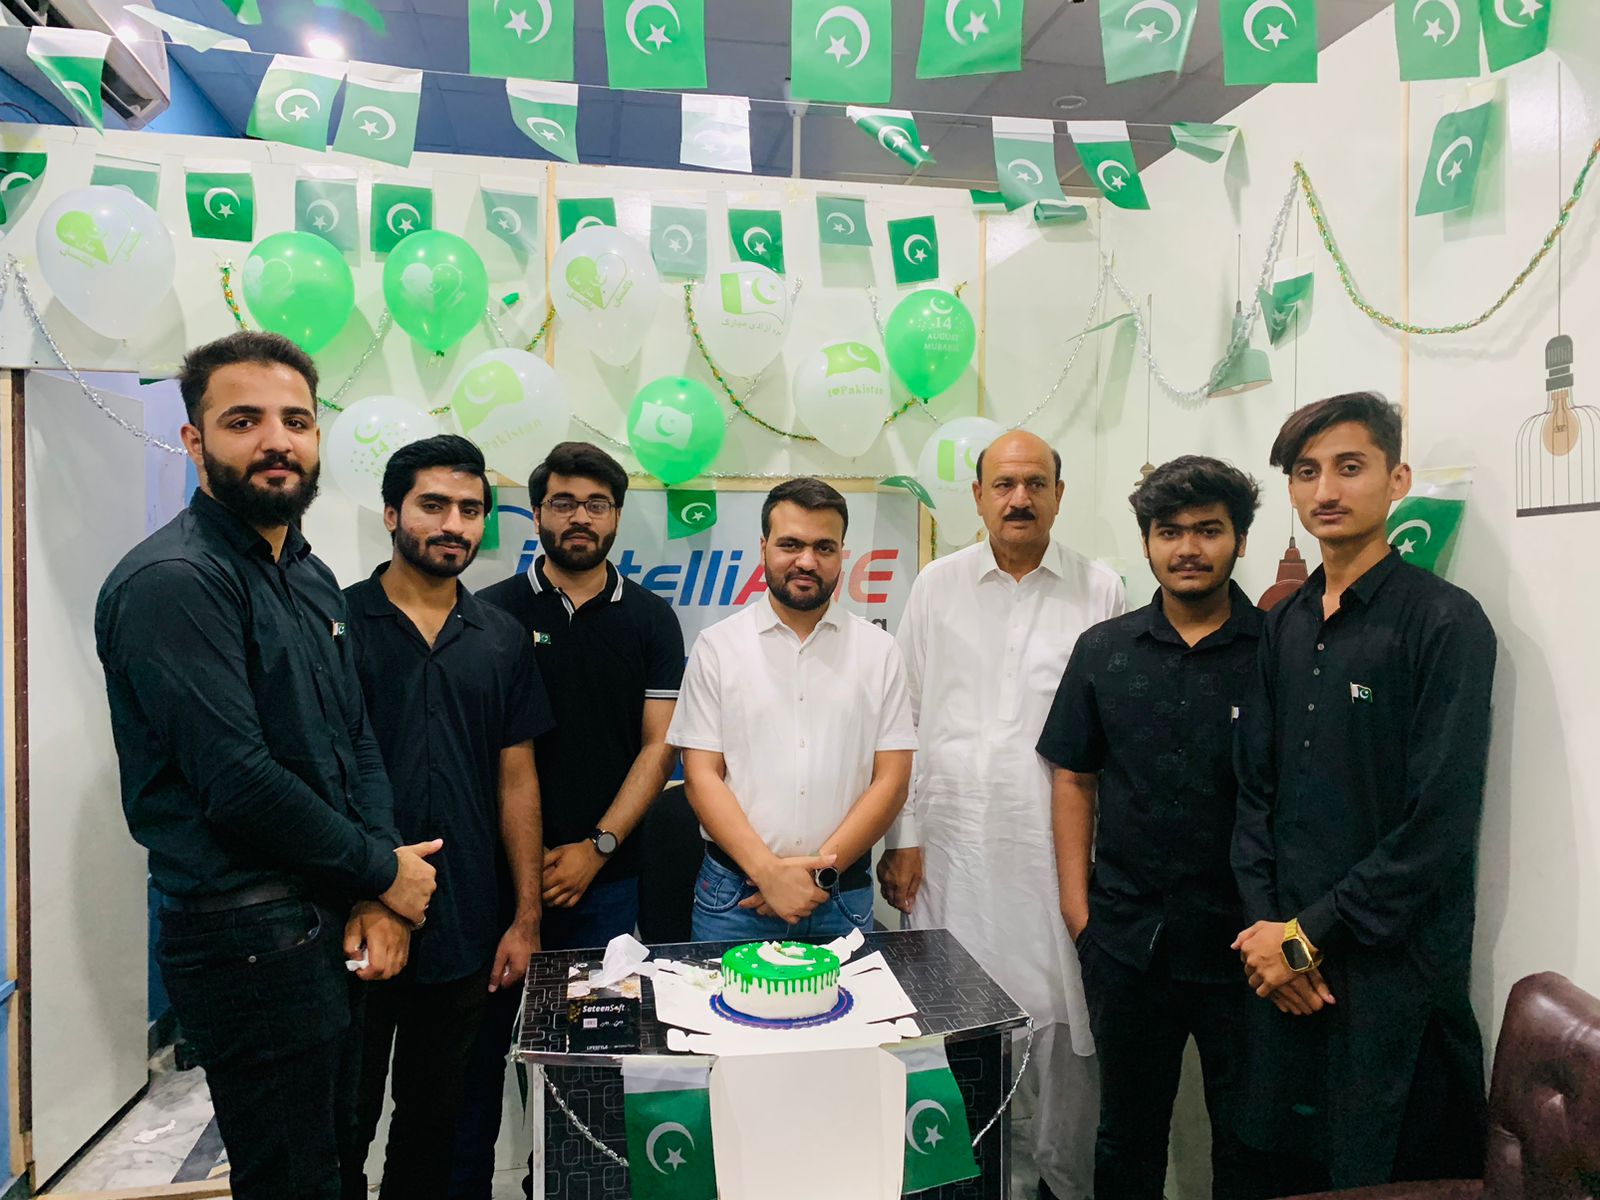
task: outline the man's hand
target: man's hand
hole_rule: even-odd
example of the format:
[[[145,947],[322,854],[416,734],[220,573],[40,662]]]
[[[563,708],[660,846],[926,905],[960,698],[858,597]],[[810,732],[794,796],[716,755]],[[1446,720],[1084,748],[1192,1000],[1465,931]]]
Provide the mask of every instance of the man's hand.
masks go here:
[[[816,907],[828,899],[828,893],[816,886],[813,873],[817,869],[833,866],[838,856],[832,854],[825,855],[774,859],[753,882],[758,889],[758,894],[740,902],[740,907],[751,908],[763,905],[775,915],[792,925],[810,915]]]
[[[878,862],[876,870],[883,898],[892,906],[903,913],[910,913],[923,879],[923,850],[919,847],[885,850]]]
[[[1336,1001],[1317,970],[1299,976],[1290,969],[1282,951],[1285,923],[1258,921],[1238,935],[1231,947],[1239,952],[1247,982],[1260,998],[1275,996],[1282,990],[1284,1003],[1275,1002],[1281,1010],[1307,1016]]]
[[[1087,899],[1068,901],[1063,898],[1060,905],[1060,911],[1068,932],[1070,940],[1075,944],[1087,925],[1089,917]]]
[[[357,978],[367,981],[391,979],[407,965],[411,930],[406,922],[383,904],[375,901],[362,901],[355,905],[346,924],[343,947],[347,960],[359,960],[365,946],[369,965],[355,973]]]
[[[421,923],[425,916],[427,906],[436,888],[436,872],[434,867],[424,860],[444,847],[442,839],[397,848],[398,871],[394,882],[378,899],[385,906],[414,925]]]
[[[540,950],[538,920],[515,922],[503,935],[498,945],[489,978],[488,991],[494,993],[502,987],[514,987],[526,977],[530,955]]]
[[[579,902],[606,860],[589,840],[556,846],[545,852],[542,877],[544,902],[558,907],[571,908]]]

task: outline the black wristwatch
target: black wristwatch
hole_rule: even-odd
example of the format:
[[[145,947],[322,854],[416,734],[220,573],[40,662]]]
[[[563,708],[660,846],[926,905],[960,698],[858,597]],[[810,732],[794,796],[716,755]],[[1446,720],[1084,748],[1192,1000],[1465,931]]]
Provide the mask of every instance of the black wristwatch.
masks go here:
[[[596,828],[589,834],[589,839],[598,853],[603,857],[608,857],[612,855],[619,844],[617,836],[611,832]]]
[[[813,874],[816,886],[825,891],[832,891],[839,882],[839,872],[835,867],[827,866],[815,870]]]

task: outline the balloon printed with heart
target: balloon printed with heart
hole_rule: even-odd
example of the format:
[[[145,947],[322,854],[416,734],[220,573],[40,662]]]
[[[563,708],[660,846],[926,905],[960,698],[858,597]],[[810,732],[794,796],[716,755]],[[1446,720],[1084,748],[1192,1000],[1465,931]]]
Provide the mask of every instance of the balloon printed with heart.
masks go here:
[[[803,424],[825,447],[845,457],[856,457],[872,447],[891,411],[891,387],[879,348],[858,341],[843,341],[823,346],[803,358],[795,371],[792,394],[797,414]]]
[[[560,244],[551,266],[552,302],[564,325],[576,340],[602,361],[618,366],[627,364],[639,353],[660,298],[659,276],[647,247],[615,228],[596,225],[579,230]]]
[[[265,237],[253,247],[242,268],[242,290],[247,307],[264,329],[283,334],[309,353],[319,351],[341,331],[354,309],[354,281],[343,255],[323,238],[305,232],[282,232]]]
[[[760,373],[780,352],[787,334],[791,310],[791,299],[780,276],[761,264],[741,262],[729,265],[715,277],[715,303],[700,305],[699,322],[705,344],[713,361],[726,371],[748,377]]]
[[[42,275],[58,301],[89,328],[109,338],[128,338],[143,328],[156,316],[174,281],[175,259],[172,238],[153,209],[125,190],[104,186],[92,186],[63,193],[42,215],[35,240]]]
[[[351,499],[370,510],[382,512],[381,482],[391,455],[404,445],[440,433],[439,422],[415,401],[392,395],[376,395],[355,402],[339,415],[325,439],[323,455],[335,484]]]
[[[383,272],[383,294],[396,324],[421,345],[436,352],[444,352],[477,326],[485,315],[488,301],[488,276],[480,256],[462,237],[440,230],[422,230],[404,237],[389,253]]]
[[[482,450],[488,465],[503,475],[524,479],[557,443],[566,439],[571,423],[572,411],[555,370],[537,356],[519,349],[497,349],[480,354],[467,363],[453,392],[450,409],[460,430]]]
[[[941,424],[924,445],[919,455],[916,476],[933,501],[942,539],[953,543],[970,541],[982,524],[972,492],[978,456],[1005,431],[994,421],[979,417],[963,417]]]

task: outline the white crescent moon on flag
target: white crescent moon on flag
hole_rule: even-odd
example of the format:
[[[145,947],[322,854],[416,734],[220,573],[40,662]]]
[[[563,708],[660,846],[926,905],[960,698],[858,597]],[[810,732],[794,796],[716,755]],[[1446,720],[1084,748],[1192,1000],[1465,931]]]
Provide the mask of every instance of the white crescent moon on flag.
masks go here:
[[[767,239],[766,245],[770,245],[772,235],[762,226],[751,226],[744,234],[741,239],[745,248],[753,253],[764,253],[751,244],[752,237],[759,234]]]
[[[1505,6],[1506,0],[1494,0],[1495,15],[1502,24],[1510,28],[1518,29],[1526,27],[1527,22],[1516,22],[1507,14]]]
[[[516,236],[521,234],[523,224],[521,216],[513,209],[507,206],[495,206],[490,211],[491,216],[504,213],[510,218],[511,224],[504,227],[505,233],[510,236]]]
[[[22,183],[30,183],[35,181],[34,176],[22,171],[12,171],[0,178],[0,194]]]
[[[916,233],[907,238],[902,247],[902,255],[909,264],[917,265],[917,260],[913,259],[910,252],[914,244],[919,243],[927,247],[931,254],[932,248],[932,243],[926,235]]]
[[[1414,519],[1398,525],[1388,538],[1389,544],[1393,545],[1401,534],[1412,528],[1420,528],[1424,534],[1424,542],[1431,541],[1432,531],[1431,526],[1427,521],[1420,519]]]
[[[910,137],[902,127],[895,125],[884,125],[877,134],[881,146],[893,153],[898,153],[898,149],[910,145]],[[891,145],[892,140],[895,144]]]
[[[238,203],[242,203],[241,197],[231,187],[213,187],[204,194],[202,205],[205,212],[214,219],[224,219],[212,209],[212,201],[219,196],[228,196]]]
[[[1043,177],[1042,171],[1036,163],[1024,158],[1016,158],[1007,163],[1007,168],[1019,181],[1032,185],[1038,185],[1042,183]]]
[[[329,223],[322,229],[324,233],[332,231],[339,223],[340,215],[336,206],[326,198],[318,198],[307,204],[306,212],[308,216],[321,208],[325,208],[330,216]]]
[[[927,1155],[930,1151],[916,1144],[914,1127],[916,1117],[925,1111],[936,1111],[949,1120],[949,1112],[935,1100],[923,1099],[910,1106],[906,1112],[905,1123],[905,1136],[908,1145],[919,1154]]]
[[[397,127],[395,119],[391,113],[381,107],[372,105],[363,105],[354,110],[351,114],[351,120],[365,113],[370,113],[382,118],[386,126],[385,131],[378,135],[376,140],[381,141],[388,140],[395,135]]]
[[[1444,175],[1444,170],[1452,155],[1459,148],[1466,148],[1469,159],[1475,152],[1475,146],[1470,136],[1462,135],[1449,144],[1442,153],[1436,165],[1436,179],[1440,186],[1449,186],[1449,182]]]
[[[1266,53],[1271,52],[1257,40],[1254,28],[1255,19],[1263,12],[1272,9],[1280,10],[1287,14],[1291,21],[1298,27],[1298,16],[1286,0],[1255,0],[1244,13],[1242,28],[1251,45],[1257,50]],[[1503,4],[1504,0],[1497,0],[1498,4]]]
[[[1139,0],[1126,12],[1123,23],[1125,28],[1135,15],[1144,10],[1156,10],[1172,19],[1172,27],[1166,37],[1162,39],[1163,43],[1172,41],[1182,29],[1184,22],[1182,12],[1169,0]]]
[[[413,217],[419,226],[422,222],[420,211],[413,205],[408,202],[400,202],[390,207],[385,218],[385,224],[392,233],[400,234],[400,230],[396,226],[396,215],[407,212]]]
[[[580,219],[574,229],[574,232],[590,227],[599,226],[604,228],[605,222],[600,218],[593,215],[589,215]]]
[[[69,95],[82,97],[81,102],[86,110],[93,110],[93,100],[86,86],[80,82],[69,80],[60,85]]]
[[[530,131],[536,133],[547,127],[555,132],[558,138],[565,140],[567,134],[565,128],[558,122],[550,118],[535,115],[526,117],[525,122]]]
[[[945,12],[945,23],[947,31],[951,39],[959,44],[963,41],[955,23],[956,15],[962,0],[947,0]],[[1002,0],[992,0],[993,7],[997,18],[1002,15]],[[979,34],[973,33],[971,41],[975,42]]]
[[[663,228],[663,236],[676,232],[682,234],[685,240],[684,250],[680,253],[687,253],[692,250],[695,243],[694,235],[683,224],[675,223]]]
[[[1107,189],[1113,191],[1119,190],[1107,177],[1107,169],[1116,168],[1120,173],[1119,178],[1124,182],[1128,179],[1130,174],[1127,167],[1119,161],[1114,159],[1107,159],[1100,164],[1096,171],[1096,176],[1101,185]]]
[[[654,1153],[658,1139],[665,1134],[671,1132],[679,1133],[687,1139],[692,1148],[695,1144],[690,1131],[683,1125],[676,1122],[668,1121],[657,1125],[648,1136],[645,1147],[647,1159],[652,1167],[662,1174],[667,1174],[667,1170],[656,1162]]]
[[[846,224],[848,228],[837,231],[849,234],[854,234],[857,228],[853,218],[847,213],[840,211],[835,211],[828,214],[826,218],[827,222],[841,221]],[[4,181],[0,181],[0,190],[4,190]]]
[[[824,25],[831,20],[841,18],[853,25],[859,34],[861,43],[854,59],[844,65],[844,69],[850,69],[860,63],[868,51],[871,41],[870,28],[863,14],[858,10],[847,5],[835,5],[827,10],[819,17],[814,30],[814,38],[820,36]]]
[[[629,39],[635,49],[646,55],[652,55],[654,51],[646,47],[640,40],[637,33],[637,18],[646,10],[653,7],[661,8],[670,13],[678,30],[682,28],[681,17],[671,0],[632,0],[625,14],[624,25]]]
[[[539,30],[529,41],[529,45],[537,43],[547,35],[553,23],[553,16],[551,0],[533,0],[539,10],[541,18],[541,24]]]
[[[1457,0],[1416,0],[1412,18],[1414,24],[1423,9],[1428,3],[1438,3],[1443,5],[1451,17],[1452,25],[1449,35],[1440,48],[1450,46],[1457,38],[1461,29],[1462,19],[1461,14]]]
[[[319,97],[313,92],[305,88],[290,88],[280,94],[274,104],[274,111],[279,120],[287,121],[291,119],[284,114],[284,103],[294,97],[304,97],[312,102],[319,112],[323,106]]]
[[[709,504],[699,501],[693,501],[683,507],[679,515],[681,520],[688,524],[698,524],[712,513]]]

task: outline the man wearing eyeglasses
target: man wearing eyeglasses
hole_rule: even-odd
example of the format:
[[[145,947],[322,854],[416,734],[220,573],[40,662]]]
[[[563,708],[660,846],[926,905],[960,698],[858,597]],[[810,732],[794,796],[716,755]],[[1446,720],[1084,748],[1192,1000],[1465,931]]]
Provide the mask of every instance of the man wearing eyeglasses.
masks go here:
[[[639,845],[631,836],[675,769],[677,752],[665,743],[684,669],[684,640],[677,618],[667,601],[620,575],[607,557],[615,541],[629,478],[621,465],[594,444],[559,443],[529,477],[529,499],[543,552],[525,571],[477,592],[479,598],[510,612],[530,636],[557,725],[534,743],[542,802],[544,846],[541,946],[544,950],[602,947],[618,934],[634,932],[639,912]],[[462,1121],[452,1198],[489,1198],[501,1087],[480,1078],[470,1105],[491,1106]],[[485,1069],[501,1080],[515,1005],[500,1001],[498,1021],[486,1016],[489,1044],[480,1044]]]

